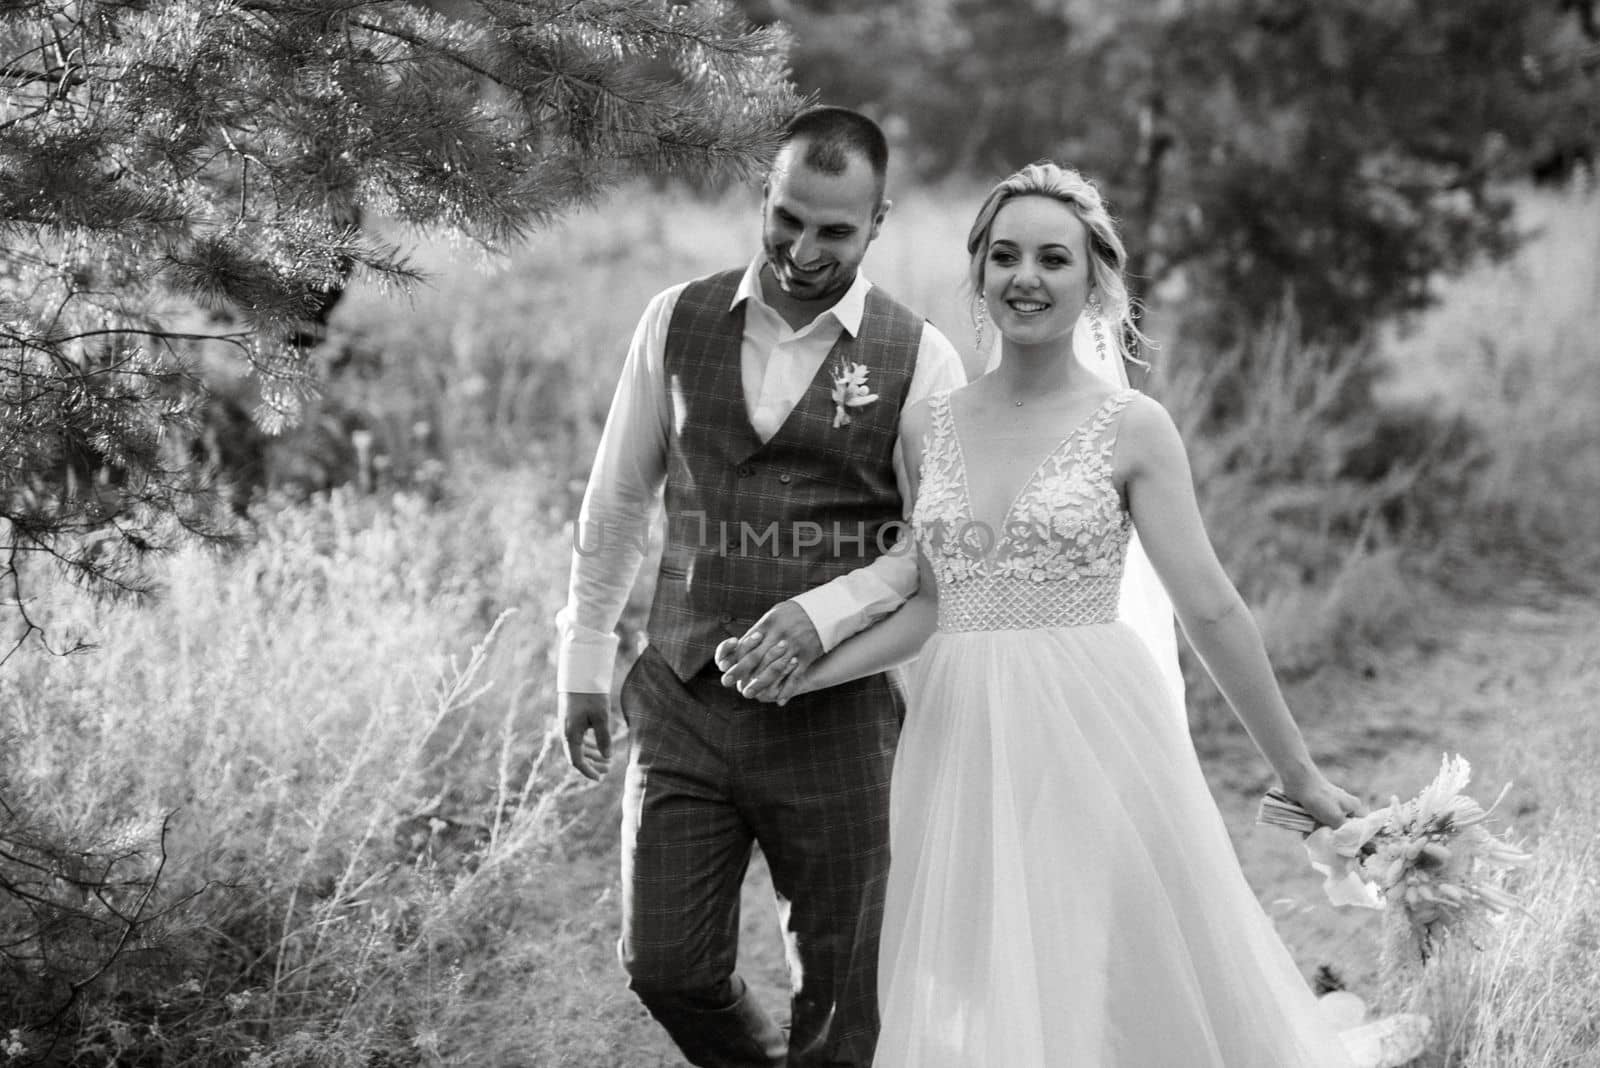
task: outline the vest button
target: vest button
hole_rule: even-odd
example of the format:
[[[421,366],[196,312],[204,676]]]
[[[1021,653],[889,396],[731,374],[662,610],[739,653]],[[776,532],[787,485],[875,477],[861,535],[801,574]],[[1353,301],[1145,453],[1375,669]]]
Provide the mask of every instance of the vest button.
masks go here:
[[[779,475],[779,481],[784,484],[787,484],[791,482],[791,475],[787,472]]]
[[[740,477],[749,477],[753,475],[755,470],[752,464],[745,463],[738,465],[737,472]]]

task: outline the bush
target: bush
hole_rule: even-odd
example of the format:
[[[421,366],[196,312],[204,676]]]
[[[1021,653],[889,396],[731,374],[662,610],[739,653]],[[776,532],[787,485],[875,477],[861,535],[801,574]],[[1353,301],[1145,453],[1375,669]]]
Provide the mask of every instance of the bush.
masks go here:
[[[1150,388],[1172,412],[1189,447],[1194,479],[1210,537],[1224,566],[1257,616],[1273,665],[1288,679],[1333,666],[1363,667],[1398,636],[1414,631],[1428,596],[1421,560],[1460,522],[1464,492],[1487,460],[1476,433],[1462,418],[1414,407],[1374,404],[1369,377],[1374,360],[1350,360],[1336,347],[1300,344],[1292,305],[1240,347],[1170,357],[1160,352]],[[1204,672],[1192,659],[1185,664],[1202,731],[1227,718],[1208,684],[1196,687]],[[1245,367],[1257,368],[1244,395],[1219,397],[1222,383],[1239,381]]]
[[[1600,557],[1600,434],[1600,374],[1592,355],[1594,337],[1600,332],[1600,264],[1593,251],[1600,246],[1600,193],[1577,184],[1568,190],[1519,192],[1520,212],[1532,234],[1527,254],[1510,263],[1485,268],[1441,285],[1447,310],[1424,318],[1409,331],[1393,333],[1385,342],[1397,371],[1384,394],[1388,402],[1418,405],[1468,422],[1479,440],[1483,460],[1462,490],[1457,515],[1432,569],[1438,577],[1474,596],[1503,592],[1507,574],[1525,576],[1547,585],[1592,589]]]

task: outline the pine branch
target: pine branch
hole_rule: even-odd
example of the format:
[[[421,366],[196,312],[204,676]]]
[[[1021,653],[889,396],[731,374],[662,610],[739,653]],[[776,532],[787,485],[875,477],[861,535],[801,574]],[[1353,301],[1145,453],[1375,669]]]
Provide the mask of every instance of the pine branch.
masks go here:
[[[454,231],[491,245],[516,239],[633,175],[748,176],[766,165],[781,125],[801,103],[783,67],[788,40],[778,31],[749,29],[729,3],[656,0],[483,0],[461,19],[406,4],[357,0],[170,0],[162,4],[11,1],[0,12],[0,242],[0,409],[9,419],[0,439],[0,511],[11,555],[40,548],[70,574],[111,591],[139,591],[138,560],[161,547],[156,530],[225,537],[229,525],[208,509],[215,496],[180,447],[191,430],[179,399],[196,393],[182,369],[187,348],[204,345],[247,366],[260,384],[263,426],[290,422],[317,384],[310,351],[333,299],[356,276],[404,286],[421,277],[400,252],[360,233],[360,220],[376,215]],[[199,311],[227,320],[213,332],[191,326]]]

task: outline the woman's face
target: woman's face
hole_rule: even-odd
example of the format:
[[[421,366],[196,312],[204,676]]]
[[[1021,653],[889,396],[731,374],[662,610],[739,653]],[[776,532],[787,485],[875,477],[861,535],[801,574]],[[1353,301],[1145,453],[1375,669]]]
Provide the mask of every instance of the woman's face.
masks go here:
[[[1024,195],[1010,200],[1000,208],[991,227],[984,261],[982,290],[990,317],[1003,336],[1014,344],[1033,345],[1069,340],[1091,290],[1086,228],[1069,206],[1046,195]]]

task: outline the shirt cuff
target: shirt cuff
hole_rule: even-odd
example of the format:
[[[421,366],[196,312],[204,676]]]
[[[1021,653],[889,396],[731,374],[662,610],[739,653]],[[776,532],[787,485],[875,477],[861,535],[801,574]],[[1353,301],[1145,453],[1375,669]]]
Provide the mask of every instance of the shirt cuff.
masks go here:
[[[569,610],[565,609],[557,616],[558,644],[556,688],[558,692],[610,693],[619,641],[615,633],[597,631],[572,621]]]
[[[824,653],[830,651],[842,641],[860,630],[864,624],[856,599],[845,590],[839,589],[836,583],[827,583],[798,594],[791,598],[806,613],[818,635]]]

